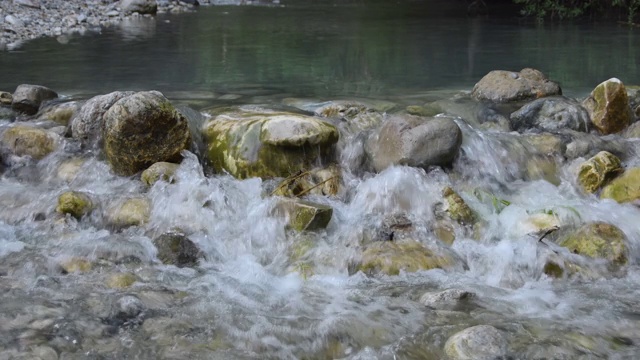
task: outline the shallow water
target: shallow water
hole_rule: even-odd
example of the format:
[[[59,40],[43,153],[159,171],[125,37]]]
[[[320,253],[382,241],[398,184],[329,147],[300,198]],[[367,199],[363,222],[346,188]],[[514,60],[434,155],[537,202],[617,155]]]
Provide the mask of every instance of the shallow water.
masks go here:
[[[640,292],[640,236],[639,209],[581,193],[573,173],[583,159],[545,158],[516,134],[482,129],[474,118],[458,118],[464,137],[461,154],[449,170],[393,167],[375,175],[359,167],[363,147],[356,133],[344,128],[339,151],[344,173],[344,190],[336,197],[310,196],[312,200],[334,207],[333,218],[325,231],[300,235],[285,229],[285,219],[273,214],[278,199],[264,195],[271,184],[258,179],[240,180],[210,173],[193,154],[186,153],[173,184],[159,182],[147,190],[137,177],[125,178],[114,175],[99,155],[80,154],[72,140],[64,138],[65,148],[37,162],[16,158],[0,179],[0,358],[123,359],[256,359],[442,359],[445,341],[457,331],[478,324],[493,325],[507,337],[509,359],[635,359],[640,351],[640,314],[637,309]],[[354,96],[388,100],[401,107],[450,97],[460,90],[467,90],[489,70],[535,66],[562,83],[567,94],[583,95],[599,82],[614,75],[633,85],[640,82],[634,50],[639,48],[637,30],[611,25],[520,25],[509,19],[459,17],[424,3],[409,2],[398,5],[341,5],[204,8],[193,14],[157,18],[153,23],[105,30],[101,35],[72,38],[64,46],[49,38],[28,43],[18,52],[0,54],[0,68],[5,69],[0,88],[9,89],[22,82],[42,83],[76,99],[117,89],[160,89],[198,123],[198,110],[220,105],[253,104],[280,107],[292,96],[321,98],[307,103]],[[397,236],[416,240],[435,251],[455,254],[456,267],[393,276],[349,275],[349,265],[358,255],[358,246],[374,237],[387,220],[401,215],[412,225]],[[611,272],[603,262],[576,256],[550,242],[541,245],[529,222],[532,214],[551,214],[562,226],[600,220],[618,226],[629,239],[629,263],[622,272]],[[438,239],[432,225],[438,221],[443,186],[452,185],[485,222],[478,230],[453,225],[456,241],[450,247]],[[186,231],[205,255],[195,269],[160,264],[151,239],[175,227]],[[120,200],[143,195],[152,201],[150,220],[145,226],[116,229],[104,221],[110,207]],[[100,206],[80,221],[55,215],[57,196],[69,189],[88,192]],[[421,294],[453,288],[472,292],[475,296],[454,306],[437,308],[421,305]],[[542,272],[547,259],[560,256],[582,267],[576,276],[554,279]],[[89,260],[93,267],[87,272],[64,274],[59,265],[72,258]],[[122,272],[135,273],[136,281],[130,288],[114,289],[107,285],[111,275]],[[77,173],[60,174],[60,165],[76,157],[84,158]],[[557,169],[551,177],[532,158],[553,162]],[[637,153],[629,149],[625,165],[638,166]],[[492,198],[510,202],[500,212]]]

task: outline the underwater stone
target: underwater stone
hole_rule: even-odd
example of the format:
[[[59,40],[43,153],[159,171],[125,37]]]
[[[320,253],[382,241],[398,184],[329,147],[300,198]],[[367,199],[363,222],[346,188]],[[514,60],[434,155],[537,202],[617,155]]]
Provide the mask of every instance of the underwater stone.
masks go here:
[[[593,90],[588,98],[583,101],[583,104],[589,113],[593,124],[602,134],[611,134],[620,132],[630,125],[632,118],[627,92],[623,83],[618,78],[612,78],[601,83]]]
[[[448,339],[444,348],[445,353],[453,360],[491,360],[503,357],[507,352],[507,342],[504,336],[499,330],[492,326],[486,325],[479,325],[462,330],[455,334]]]
[[[109,276],[106,283],[109,288],[116,289],[122,289],[130,287],[131,285],[135,283],[137,279],[135,275],[127,272],[128,273],[119,273]]]
[[[140,226],[144,224],[149,220],[151,209],[151,205],[149,200],[145,198],[131,198],[125,200],[119,204],[110,208],[107,214],[107,223],[113,226],[118,227]]]
[[[56,211],[63,214],[69,214],[74,217],[79,219],[90,212],[93,208],[93,204],[90,197],[86,194],[81,192],[73,191],[68,191],[58,196],[58,204],[56,208]]]
[[[443,291],[437,292],[428,292],[424,294],[420,297],[419,302],[424,305],[436,309],[450,309],[454,308],[462,302],[469,299],[475,295],[471,292],[460,289],[448,289]]]
[[[320,204],[308,201],[288,199],[284,199],[276,206],[276,212],[284,215],[288,218],[288,222],[287,226],[297,231],[312,231],[326,228],[332,218],[333,210],[330,206]]]
[[[578,181],[587,192],[595,193],[612,179],[624,171],[619,158],[607,151],[602,151],[582,164],[581,163],[578,173]]]
[[[197,246],[185,235],[177,232],[170,232],[161,235],[153,241],[158,251],[157,256],[162,262],[163,264],[170,265],[174,265],[178,267],[192,267],[197,265],[198,259],[203,256]]]
[[[69,102],[56,103],[52,103],[44,105],[39,111],[36,116],[37,119],[46,120],[50,120],[62,125],[67,126],[70,122],[74,115],[78,112],[81,107],[81,102],[75,101],[67,101]]]
[[[179,166],[180,165],[172,163],[164,162],[157,162],[152,165],[141,173],[141,181],[147,185],[151,186],[160,180],[168,182],[173,182],[174,175]]]

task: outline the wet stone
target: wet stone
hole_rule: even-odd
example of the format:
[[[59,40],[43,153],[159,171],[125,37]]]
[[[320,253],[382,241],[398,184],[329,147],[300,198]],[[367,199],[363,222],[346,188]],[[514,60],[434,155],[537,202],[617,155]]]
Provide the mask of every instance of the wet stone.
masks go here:
[[[191,241],[188,237],[183,234],[174,232],[170,232],[162,235],[155,239],[153,242],[158,251],[157,257],[166,265],[174,265],[178,267],[192,267],[197,265],[199,259],[203,257],[203,256],[196,244]]]

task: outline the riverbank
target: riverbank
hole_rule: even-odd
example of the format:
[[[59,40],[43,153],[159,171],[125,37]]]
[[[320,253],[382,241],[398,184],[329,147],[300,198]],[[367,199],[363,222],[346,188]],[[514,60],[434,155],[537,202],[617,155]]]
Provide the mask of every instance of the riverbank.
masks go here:
[[[180,1],[164,0],[156,1],[157,9],[149,14],[141,14],[133,7],[124,7],[121,1],[101,0],[70,0],[66,1],[52,0],[8,0],[0,2],[0,50],[13,50],[18,48],[27,41],[43,37],[57,37],[72,34],[83,34],[89,32],[99,32],[102,28],[114,25],[128,19],[143,16],[153,16],[153,13],[179,13],[194,10],[199,1]],[[209,4],[209,0],[205,0],[198,3]]]

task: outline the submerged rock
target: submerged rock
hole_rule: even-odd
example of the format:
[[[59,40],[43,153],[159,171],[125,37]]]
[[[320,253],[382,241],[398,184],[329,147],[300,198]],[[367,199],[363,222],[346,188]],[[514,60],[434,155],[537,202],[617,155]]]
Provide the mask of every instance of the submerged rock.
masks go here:
[[[595,155],[580,166],[578,173],[578,181],[587,192],[595,193],[612,179],[624,171],[623,170],[620,160],[614,155],[606,151],[602,151]]]
[[[452,118],[446,117],[424,118],[407,115],[396,115],[388,118],[378,132],[369,138],[367,145],[367,151],[376,171],[381,171],[392,165],[405,165],[424,168],[434,165],[446,166],[451,164],[458,152],[462,142],[462,132]]]
[[[138,197],[127,199],[114,205],[107,211],[106,220],[109,225],[119,228],[133,226],[139,226],[145,224],[149,219],[151,211],[151,204],[149,200],[145,198]]]
[[[35,159],[39,160],[56,150],[58,146],[59,138],[57,135],[49,131],[33,127],[22,125],[17,125],[5,130],[0,141],[1,145],[12,153],[19,156],[30,156]]]
[[[102,129],[104,121],[103,117],[105,113],[114,103],[123,98],[135,93],[130,91],[124,92],[117,91],[104,95],[98,95],[88,100],[75,114],[70,121],[72,136],[80,141],[83,145],[94,146],[98,144],[102,141]]]
[[[537,70],[529,68],[525,68],[519,72],[515,72],[499,70],[492,71],[483,77],[473,88],[471,95],[474,99],[501,103],[532,100],[543,97],[562,94],[561,89],[558,84],[550,80],[541,72]]]
[[[121,99],[114,103],[104,114],[104,147],[106,158],[115,173],[126,176],[132,175],[142,170],[156,162],[165,161],[180,161],[182,151],[189,148],[191,144],[191,137],[187,121],[160,92],[154,91],[139,92]]]
[[[468,328],[457,333],[450,337],[447,341],[444,348],[445,353],[453,360],[491,360],[500,358],[506,355],[508,345],[505,337],[499,330],[492,326],[486,325],[479,325]]]
[[[89,213],[93,208],[93,203],[90,197],[86,194],[81,192],[73,191],[68,191],[58,196],[58,204],[56,208],[56,211],[63,214],[69,214],[74,217],[79,219]]]
[[[172,182],[174,178],[174,175],[179,166],[179,164],[170,163],[166,162],[157,162],[152,165],[141,173],[141,181],[150,187],[158,181]]]
[[[557,131],[563,129],[568,129],[585,132],[589,130],[590,122],[589,114],[586,109],[575,100],[565,97],[549,97],[535,100],[527,104],[515,112],[510,115],[510,125],[513,130],[517,130],[538,129],[546,131]]]
[[[340,168],[335,164],[326,168],[316,168],[285,179],[278,185],[271,195],[294,197],[309,195],[319,195],[334,196],[338,194],[342,186],[342,176]]]
[[[134,284],[137,280],[137,277],[131,273],[126,272],[124,273],[120,273],[114,274],[108,277],[106,284],[109,288],[116,289],[122,289],[127,288]]]
[[[62,125],[67,126],[70,122],[73,116],[78,112],[81,107],[81,102],[75,101],[69,101],[67,102],[61,102],[48,104],[43,106],[39,111],[36,116],[36,118],[44,120],[50,120]]]
[[[558,242],[559,245],[564,247],[575,253],[593,258],[599,258],[608,260],[615,265],[625,265],[628,261],[629,252],[626,235],[617,226],[602,222],[592,222],[583,225],[574,231],[562,237]]]
[[[603,134],[611,134],[620,132],[630,125],[632,118],[628,96],[624,85],[618,78],[612,78],[600,84],[593,90],[588,98],[584,100],[583,105],[589,112],[593,125]]]
[[[174,232],[170,232],[159,236],[153,242],[157,249],[157,256],[165,265],[174,265],[178,267],[191,267],[196,266],[198,261],[202,256],[202,254],[195,243],[194,243],[184,234]]]
[[[214,169],[219,172],[226,171],[235,177],[243,179],[253,177],[269,178],[276,177],[288,177],[299,172],[314,168],[319,160],[327,158],[333,146],[338,140],[338,131],[333,125],[313,117],[291,113],[277,112],[264,109],[246,107],[218,115],[204,125],[203,131],[209,160]]]
[[[419,302],[424,305],[435,309],[450,310],[458,306],[458,305],[474,296],[474,293],[459,289],[449,289],[439,292],[427,292],[420,297]]]
[[[13,94],[12,108],[17,111],[29,115],[33,115],[37,113],[40,106],[44,101],[54,99],[58,97],[58,94],[54,91],[44,86],[23,84],[18,86]]]
[[[79,173],[81,168],[85,163],[87,159],[79,158],[71,158],[61,163],[57,169],[56,174],[57,178],[61,180],[66,182],[70,182],[74,180]]]
[[[633,138],[640,138],[640,122],[635,122],[626,129],[623,134],[623,137],[628,138],[626,139]],[[640,112],[638,115],[639,119],[640,117]],[[640,105],[639,108],[640,110]]]
[[[611,181],[608,185],[604,187],[600,195],[601,199],[612,199],[620,203],[635,201],[640,199],[640,168],[633,168],[625,171],[622,175]]]
[[[312,231],[326,228],[332,218],[333,210],[330,206],[320,204],[308,201],[300,200],[283,199],[276,207],[276,212],[284,215],[288,218],[288,222],[287,226],[297,231]]]
[[[428,270],[437,268],[448,269],[455,267],[456,263],[456,259],[450,254],[446,254],[440,255],[435,253],[418,242],[412,241],[404,241],[399,243],[391,241],[376,241],[365,246],[360,260],[354,263],[349,266],[349,273],[353,274],[361,271],[368,275],[375,275],[379,274],[390,275],[398,275],[400,271],[409,272],[414,272],[422,270]]]
[[[92,267],[91,262],[83,258],[74,257],[72,258],[65,259],[59,263],[59,265],[63,273],[67,274],[78,273],[83,273],[91,271]]]

